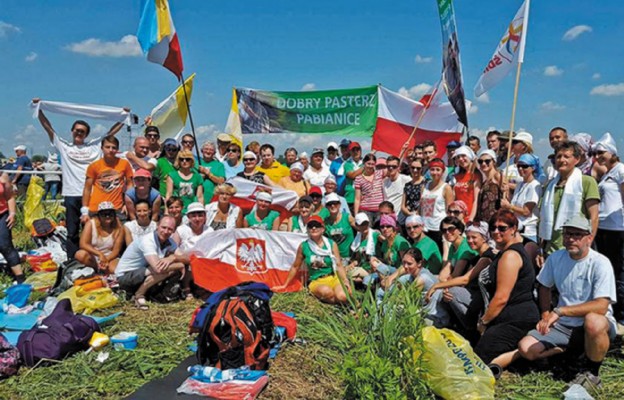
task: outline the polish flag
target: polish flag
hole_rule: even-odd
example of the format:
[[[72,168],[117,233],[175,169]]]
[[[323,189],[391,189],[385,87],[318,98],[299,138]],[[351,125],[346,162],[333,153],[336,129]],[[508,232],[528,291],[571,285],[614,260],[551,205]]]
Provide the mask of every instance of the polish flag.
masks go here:
[[[228,180],[227,182],[233,185],[237,190],[236,194],[232,197],[231,202],[241,208],[245,214],[249,213],[256,204],[255,198],[258,193],[262,191],[269,191],[273,199],[270,209],[280,212],[280,221],[293,215],[290,211],[295,205],[298,200],[298,197],[296,192],[278,187],[270,187],[263,184],[256,183],[241,177],[235,177]],[[213,201],[217,200],[217,195],[214,195]]]
[[[197,243],[192,251],[191,260],[191,269],[195,283],[201,287],[213,292],[247,281],[263,282],[271,288],[285,283],[296,255],[298,247],[303,241],[307,240],[307,235],[298,233],[271,231],[250,228],[213,231],[204,233]],[[301,277],[297,276],[291,283],[285,291],[291,292],[301,290],[302,286]]]
[[[462,135],[463,126],[458,120],[457,115],[449,102],[437,103],[428,95],[424,96],[420,101],[416,101],[379,86],[378,93],[378,118],[372,141],[372,149],[398,156],[404,143],[408,140],[422,113],[427,110],[410,143],[410,148],[427,140],[435,141],[438,151],[438,157],[442,157],[446,150],[446,145],[453,140],[459,141]]]

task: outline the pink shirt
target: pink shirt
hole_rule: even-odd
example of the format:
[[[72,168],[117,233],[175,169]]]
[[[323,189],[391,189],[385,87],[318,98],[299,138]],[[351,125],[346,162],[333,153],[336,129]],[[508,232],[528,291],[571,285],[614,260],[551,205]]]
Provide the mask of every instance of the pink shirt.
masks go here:
[[[356,177],[354,181],[354,188],[357,189],[359,188],[361,192],[360,203],[360,211],[371,211],[376,212],[379,208],[379,204],[384,201],[383,186],[383,178],[384,174],[383,171],[375,170],[374,177],[371,182],[365,178],[363,174]]]

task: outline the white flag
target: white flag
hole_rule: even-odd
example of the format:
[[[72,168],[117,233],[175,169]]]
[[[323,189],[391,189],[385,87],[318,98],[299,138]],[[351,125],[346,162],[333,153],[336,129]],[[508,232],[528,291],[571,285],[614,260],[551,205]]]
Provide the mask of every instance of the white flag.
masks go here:
[[[480,96],[496,85],[519,63],[523,63],[529,12],[530,0],[525,0],[507,29],[497,48],[476,85],[474,90],[476,98]]]

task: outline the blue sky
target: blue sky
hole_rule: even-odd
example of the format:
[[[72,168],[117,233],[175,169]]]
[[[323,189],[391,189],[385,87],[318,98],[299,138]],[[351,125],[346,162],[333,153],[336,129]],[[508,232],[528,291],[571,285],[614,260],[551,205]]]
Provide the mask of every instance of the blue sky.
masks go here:
[[[232,2],[169,0],[182,48],[186,75],[197,72],[192,102],[195,125],[204,138],[212,138],[215,132],[224,128],[230,106],[232,86],[279,90],[350,88],[380,83],[392,90],[401,90],[417,98],[439,79],[441,67],[441,34],[435,0],[355,1],[320,0],[312,2],[278,0]],[[26,106],[32,97],[54,100],[130,107],[143,117],[175,88],[178,82],[169,71],[144,59],[130,35],[135,35],[140,15],[140,0],[79,1],[3,0],[0,18],[1,86],[0,149],[8,156],[17,142],[29,145],[31,154],[47,152],[45,134]],[[624,3],[615,0],[533,1],[515,125],[534,134],[538,155],[548,154],[546,135],[555,124],[567,127],[570,132],[587,132],[598,138],[608,130],[617,137],[620,148],[624,149],[619,118],[624,111],[624,51],[620,42],[624,34]],[[507,26],[522,2],[518,0],[455,0],[455,7],[467,99],[474,100],[477,110],[469,115],[470,128],[480,136],[491,127],[509,129],[514,76],[508,76],[504,82],[490,91],[487,99],[473,99],[472,89]],[[328,137],[289,135],[268,140],[310,151],[313,145],[329,141]],[[52,121],[58,131],[68,136],[70,119],[53,116]],[[105,126],[97,126],[95,131],[105,131]]]

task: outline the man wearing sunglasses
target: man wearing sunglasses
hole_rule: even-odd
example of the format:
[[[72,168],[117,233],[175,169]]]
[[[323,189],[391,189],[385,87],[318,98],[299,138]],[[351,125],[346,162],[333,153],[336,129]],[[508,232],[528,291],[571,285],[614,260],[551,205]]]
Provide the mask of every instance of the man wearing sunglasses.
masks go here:
[[[149,143],[149,147],[148,156],[152,158],[158,158],[161,152],[160,134],[158,126],[148,125],[144,131],[144,136],[148,139]]]
[[[71,126],[72,142],[60,138],[41,109],[37,117],[48,136],[50,141],[57,150],[61,160],[62,182],[62,194],[66,211],[67,245],[67,254],[69,259],[73,259],[76,252],[79,248],[79,232],[83,190],[85,183],[87,167],[103,156],[100,146],[103,137],[98,137],[86,142],[88,136],[90,132],[90,127],[88,123],[82,120],[76,120]],[[119,122],[114,124],[104,137],[113,136],[123,127],[123,123]],[[31,101],[36,104],[41,100],[36,98]]]
[[[401,210],[404,188],[407,183],[411,181],[411,177],[406,175],[400,174],[399,168],[400,162],[399,158],[392,156],[388,156],[386,163],[386,176],[383,180],[383,191],[385,200],[390,201],[393,205],[395,210]],[[402,212],[399,212],[398,223],[402,225],[406,217]]]
[[[519,348],[520,355],[529,360],[543,359],[566,351],[584,349],[583,367],[573,383],[594,388],[600,385],[599,369],[612,341],[616,335],[616,322],[613,315],[612,304],[616,302],[615,278],[609,259],[603,255],[591,249],[593,228],[591,222],[579,214],[563,223],[563,241],[565,249],[554,252],[548,259],[536,279],[540,283],[539,298],[541,318],[535,329],[520,341]],[[557,306],[551,311],[551,291],[554,286],[559,294]]]

